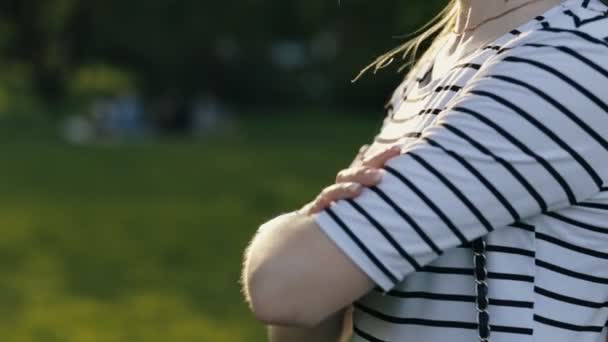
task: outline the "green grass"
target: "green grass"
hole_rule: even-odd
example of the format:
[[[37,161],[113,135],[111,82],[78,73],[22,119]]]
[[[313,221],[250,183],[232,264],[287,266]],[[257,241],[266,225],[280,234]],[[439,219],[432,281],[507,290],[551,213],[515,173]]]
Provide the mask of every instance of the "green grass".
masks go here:
[[[240,296],[238,281],[242,252],[248,240],[261,222],[283,211],[294,209],[313,197],[323,185],[331,182],[336,171],[349,162],[359,145],[368,141],[378,125],[378,121],[344,116],[302,114],[288,118],[260,116],[238,121],[232,134],[194,141],[176,139],[115,145],[76,146],[61,142],[46,131],[5,124],[0,129],[1,182],[0,189],[0,333],[3,341],[147,341],[265,341],[263,328],[251,317]]]

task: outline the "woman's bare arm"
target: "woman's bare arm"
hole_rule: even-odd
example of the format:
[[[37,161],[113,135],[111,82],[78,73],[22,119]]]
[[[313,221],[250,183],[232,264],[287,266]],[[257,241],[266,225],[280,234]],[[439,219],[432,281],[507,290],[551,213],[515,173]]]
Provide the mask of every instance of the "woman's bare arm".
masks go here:
[[[311,341],[322,342],[346,342],[352,333],[351,317],[351,310],[343,310],[317,326],[312,328],[303,328],[280,326],[271,326],[268,328],[269,342],[307,342]]]
[[[243,277],[245,293],[254,314],[260,321],[270,325],[289,325],[307,328],[314,327],[321,323],[371,290],[374,284],[370,278],[345,254],[341,251],[319,227],[311,216],[295,213],[280,216],[264,224],[261,228],[248,249]]]
[[[270,342],[298,342],[302,341],[337,342],[348,342],[353,333],[352,314],[353,310],[351,306],[335,314],[315,327],[309,328],[273,325],[268,326],[268,336]],[[326,199],[317,199],[308,205],[308,210],[312,212],[320,210],[324,206],[318,202],[327,200],[332,201],[346,198],[353,194],[339,193],[337,192],[332,194]],[[364,160],[365,152],[369,149],[369,145],[364,145],[359,151],[357,155],[346,171],[359,167],[364,164]],[[336,183],[345,182],[358,182],[367,177],[359,177],[351,172],[347,175],[344,175],[344,169],[336,178]]]
[[[254,313],[259,320],[271,325],[287,325],[305,328],[315,327],[372,289],[374,284],[368,276],[321,231],[311,214],[319,209],[318,203],[324,203],[350,192],[350,183],[342,183],[326,188],[317,199],[298,212],[282,215],[264,224],[259,230],[246,252],[243,273],[243,282],[245,295]],[[400,153],[398,148],[385,150],[366,160],[363,164],[368,168],[378,168],[393,156]],[[357,167],[349,169],[355,173],[343,172],[337,179],[358,179],[364,180],[370,176],[364,172],[357,176],[363,169]]]

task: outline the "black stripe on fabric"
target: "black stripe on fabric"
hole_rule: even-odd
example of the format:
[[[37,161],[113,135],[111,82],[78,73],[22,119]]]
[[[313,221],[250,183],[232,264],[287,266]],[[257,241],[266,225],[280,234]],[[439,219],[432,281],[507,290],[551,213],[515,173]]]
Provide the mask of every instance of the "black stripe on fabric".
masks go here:
[[[471,68],[477,70],[478,70],[481,68],[481,64],[473,63],[465,63],[457,65],[452,69],[461,69]]]
[[[515,35],[517,36],[521,34],[521,31],[520,31],[516,29],[512,29],[514,30],[510,31],[510,34]]]
[[[401,93],[401,99],[403,99],[406,95],[408,91],[410,88],[409,84],[408,86],[404,86]]]
[[[505,246],[489,245],[487,245],[485,249],[489,252],[497,252],[511,254],[520,255],[528,257],[535,257],[535,251],[528,250],[524,249]]]
[[[558,328],[572,331],[583,332],[592,332],[601,333],[603,329],[603,326],[584,326],[576,325],[555,320],[551,319],[535,314],[534,316],[534,320],[539,323],[550,326]]]
[[[383,340],[373,336],[365,332],[360,329],[355,325],[354,324],[353,329],[354,333],[365,340],[372,342],[388,342],[390,341]]]
[[[459,91],[459,88],[447,88],[439,87],[434,89],[434,91],[428,91],[427,93],[420,95],[415,98],[408,98],[404,91],[402,95],[404,102],[412,103],[424,100],[429,96],[446,90]],[[471,69],[478,70],[481,68],[481,64],[473,63],[463,63],[455,66],[451,68],[445,78],[451,77],[452,72],[461,69],[466,69],[470,68]]]
[[[433,266],[428,265],[423,268],[421,272],[429,273],[442,274],[468,275],[473,275],[474,273],[473,269],[471,268],[448,267],[445,267]]]
[[[478,324],[474,322],[448,321],[446,320],[436,320],[412,318],[395,317],[364,306],[358,303],[356,303],[354,307],[371,316],[384,321],[397,324],[414,325],[426,326],[442,328],[456,328],[474,330],[478,328]],[[494,332],[510,333],[515,334],[532,335],[532,329],[526,328],[507,326],[491,325],[491,330]]]
[[[450,328],[477,329],[477,323],[469,322],[447,321],[433,320],[413,318],[409,318],[397,317],[385,314],[373,309],[364,306],[359,303],[355,303],[354,306],[355,308],[380,320],[392,323],[399,324],[405,324],[418,325],[438,327]]]
[[[599,15],[598,16],[586,19],[582,19],[576,15],[576,14],[569,10],[567,10],[563,12],[563,13],[573,18],[574,23],[576,27],[576,28],[580,28],[582,26],[586,25],[586,24],[598,21],[608,19],[606,13]]]
[[[435,115],[435,116],[441,113],[444,109],[445,108],[430,108],[428,109],[424,109],[422,110],[418,113],[416,115],[405,118],[399,119],[395,118],[391,118],[391,121],[395,123],[403,123],[409,121],[414,118],[423,115],[431,114],[429,115]]]
[[[434,167],[423,158],[417,154],[413,152],[409,152],[407,155],[411,157],[416,161],[424,168],[428,171],[432,173],[438,179],[464,204],[485,228],[489,232],[493,231],[494,229],[490,222],[489,222],[481,212],[469,199],[463,192],[459,189],[448,179]]]
[[[536,61],[518,57],[511,56],[504,58],[504,62],[505,61],[517,63],[522,63],[531,65],[541,69],[559,78],[577,90],[581,93],[591,101],[606,112],[608,112],[608,105],[590,91],[573,80],[567,77],[562,73],[555,69],[543,63]]]
[[[514,307],[532,309],[534,308],[534,303],[532,302],[522,301],[510,300],[496,299],[490,298],[489,301],[490,305],[505,307]]]
[[[422,110],[418,113],[419,115],[426,114],[430,114],[437,115],[443,111],[445,109],[443,108],[431,108],[423,110]]]
[[[473,295],[442,294],[426,292],[405,292],[396,290],[392,290],[385,294],[395,298],[414,299],[423,299],[447,301],[474,303],[477,297]],[[508,307],[533,308],[534,304],[533,302],[509,300],[490,298],[489,301],[490,305]]]
[[[434,93],[438,93],[446,91],[456,92],[460,91],[463,87],[456,85],[449,85],[447,86],[441,86],[437,87],[433,90],[419,96],[415,98],[410,98],[408,97],[404,99],[404,102],[409,102],[407,103],[416,102],[423,100],[430,95]]]
[[[393,103],[390,102],[390,99],[389,102],[388,101],[384,108],[389,114],[393,112],[394,111],[394,107]]]
[[[518,274],[502,273],[496,272],[488,272],[488,278],[493,279],[505,280],[516,281],[533,283],[534,281],[534,277],[532,276]]]
[[[538,259],[536,259],[535,264],[539,267],[544,268],[563,275],[573,278],[590,282],[602,284],[608,284],[608,278],[604,278],[593,276],[586,274],[569,270],[554,264]]]
[[[429,66],[425,72],[421,77],[416,78],[416,82],[419,83],[420,83],[428,77],[431,73],[433,69],[432,66]]]
[[[604,210],[608,210],[608,204],[601,203],[585,202],[580,202],[576,205],[580,207],[581,207],[597,209]]]
[[[398,171],[388,166],[385,166],[384,169],[402,182],[406,186],[410,189],[439,217],[450,230],[459,240],[463,244],[468,243],[468,240],[466,238],[441,209],[422,192],[417,186]]]
[[[409,121],[422,115],[428,115],[426,114],[436,115],[440,114],[445,108],[430,108],[428,109],[424,109],[419,111],[417,114],[409,116],[405,118],[398,119],[394,117],[394,113],[390,116],[389,117],[390,122],[395,123],[404,123]]]
[[[563,248],[583,254],[594,257],[608,260],[608,253],[606,253],[591,249],[571,244],[567,242],[561,240],[549,235],[537,232],[536,237],[540,240],[559,246]]]
[[[509,226],[520,229],[530,232],[534,232],[533,233],[536,231],[534,226],[526,223],[521,222],[517,222],[510,225]]]
[[[534,18],[540,23],[543,28],[549,27],[549,25],[544,16],[538,16]]]
[[[514,327],[508,326],[490,325],[491,329],[492,332],[509,333],[513,334],[532,335],[533,333],[533,329],[528,328]]]
[[[544,214],[545,215],[561,221],[572,225],[580,228],[595,232],[604,234],[608,234],[608,227],[602,227],[593,225],[576,220],[562,215],[555,212],[549,212]]]
[[[330,208],[324,209],[328,214],[334,221],[349,237],[364,253],[372,262],[376,267],[384,273],[386,277],[390,279],[393,285],[399,282],[398,278],[376,257],[348,227]]]
[[[461,90],[462,88],[461,86],[455,85],[449,85],[445,86],[436,87],[435,92],[447,91],[447,90],[456,92]]]
[[[470,276],[474,276],[474,270],[471,268],[449,267],[429,266],[425,266],[419,272],[439,274],[465,275]],[[526,275],[518,274],[505,273],[493,272],[488,272],[488,278],[492,279],[509,280],[513,281],[530,282],[534,282],[534,277]]]
[[[393,201],[389,196],[376,186],[368,188],[375,193],[385,202],[401,217],[414,229],[419,236],[436,254],[441,255],[443,252],[429,237],[422,229],[412,217],[408,214]]]
[[[529,84],[511,77],[502,75],[487,75],[488,78],[498,79],[509,83],[521,86],[533,92],[555,107],[564,114],[571,120],[574,122],[583,130],[588,134],[603,147],[608,150],[608,141],[605,139],[591,127],[583,121],[575,114],[559,102],[541,90]],[[601,178],[598,183],[602,183]],[[608,70],[607,73],[608,78]]]
[[[535,257],[535,251],[518,248],[505,246],[493,245],[487,245],[485,250],[489,252],[502,253],[511,254],[529,257]],[[473,246],[469,243],[469,244],[458,247],[464,249],[469,249]]]
[[[608,302],[600,303],[602,302],[594,302],[568,296],[547,290],[543,288],[536,286],[535,289],[535,293],[542,295],[542,296],[566,303],[580,306],[585,307],[597,309],[608,307]]]
[[[461,106],[452,108],[452,110],[470,114],[488,126],[492,128],[526,154],[532,157],[547,170],[547,171],[560,185],[566,194],[571,205],[576,204],[576,199],[572,190],[569,185],[558,172],[554,169],[552,165],[543,158],[531,150],[528,146],[524,144],[504,129],[486,117],[475,111]]]
[[[499,49],[496,54],[497,55],[503,54],[505,52],[509,51],[513,49],[513,47],[505,47],[500,49]]]
[[[375,141],[380,143],[387,144],[398,142],[400,140],[404,138],[418,138],[423,134],[420,132],[409,132],[399,137],[393,138],[384,138],[377,136],[375,139]]]
[[[346,202],[350,204],[353,208],[366,218],[368,222],[374,226],[381,234],[406,261],[417,271],[418,271],[422,268],[415,259],[406,252],[403,248],[387,230],[385,227],[372,216],[362,207],[352,199],[347,199]]]
[[[512,165],[502,158],[497,156],[482,144],[475,140],[459,129],[447,123],[441,123],[441,125],[466,141],[478,150],[483,153],[490,156],[499,163],[521,184],[537,203],[542,212],[547,211],[547,205],[543,198],[525,178]]]
[[[575,30],[558,28],[542,28],[541,31],[551,32],[556,33],[569,33],[578,36],[578,37],[588,41],[589,42],[600,45],[605,45],[603,46],[608,47],[608,42],[606,42],[594,37],[589,34],[579,30]]]
[[[465,159],[459,155],[455,152],[444,147],[439,143],[432,139],[427,137],[428,138],[423,138],[431,145],[435,147],[439,148],[445,153],[449,155],[457,161],[481,182],[485,186],[488,191],[492,193],[495,197],[511,215],[514,221],[518,221],[520,218],[520,216],[510,203],[490,181]]]
[[[569,154],[587,173],[599,189],[603,186],[603,180],[584,158],[569,145],[564,141],[555,133],[545,125],[539,121],[532,115],[519,106],[508,100],[498,95],[486,91],[476,90],[472,90],[470,93],[485,97],[490,98],[517,113],[527,121],[538,129]],[[576,199],[573,193],[569,197],[571,200],[571,204],[575,203]]]
[[[584,0],[581,6],[584,8],[587,8],[590,2],[590,0]]]
[[[540,48],[547,47],[553,48],[565,53],[577,59],[601,74],[606,77],[608,77],[608,71],[599,65],[572,49],[565,46],[559,46],[543,44],[533,43],[529,43],[522,46],[527,46]]]
[[[490,46],[486,46],[481,50],[493,50],[497,51],[501,49],[501,46],[495,45],[488,45]]]

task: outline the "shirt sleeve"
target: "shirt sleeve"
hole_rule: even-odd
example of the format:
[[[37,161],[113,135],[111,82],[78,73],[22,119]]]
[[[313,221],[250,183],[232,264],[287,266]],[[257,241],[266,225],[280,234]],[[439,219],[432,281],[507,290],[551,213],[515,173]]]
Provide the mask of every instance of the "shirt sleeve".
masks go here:
[[[355,200],[340,200],[314,217],[318,225],[359,267],[386,292],[411,273],[431,262],[446,250],[468,243],[497,229],[502,229],[515,222],[570,206],[593,196],[602,189],[608,166],[608,99],[606,91],[608,87],[608,45],[598,40],[565,34],[501,51],[488,61],[439,115],[433,125],[424,131],[421,137],[405,147],[402,154],[386,163],[384,178],[378,186],[367,188]]]

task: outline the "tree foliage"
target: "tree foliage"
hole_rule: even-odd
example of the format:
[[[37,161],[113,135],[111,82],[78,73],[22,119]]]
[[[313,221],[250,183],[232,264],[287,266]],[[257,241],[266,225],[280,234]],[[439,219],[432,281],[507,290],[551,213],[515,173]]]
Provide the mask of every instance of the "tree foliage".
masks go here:
[[[226,0],[219,2],[187,0],[115,0],[93,1],[63,0],[5,0],[0,5],[0,58],[3,66],[26,65],[29,71],[27,75],[36,94],[49,103],[60,101],[71,95],[69,84],[81,68],[102,65],[113,67],[132,75],[138,90],[147,98],[170,95],[188,101],[202,94],[213,94],[229,104],[248,106],[305,105],[327,106],[348,104],[354,107],[379,107],[399,78],[394,69],[374,78],[367,78],[353,86],[350,81],[357,72],[377,55],[401,42],[393,37],[412,31],[431,17],[445,1],[435,0],[422,2],[345,0],[339,4],[323,0],[280,1],[274,0]],[[287,59],[283,66],[280,58]]]

